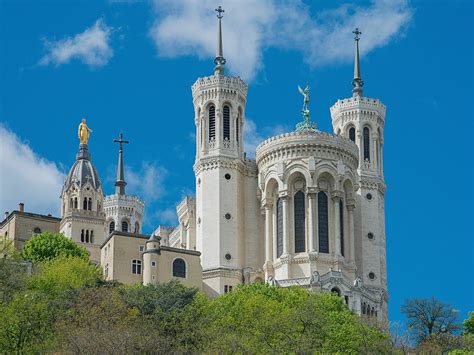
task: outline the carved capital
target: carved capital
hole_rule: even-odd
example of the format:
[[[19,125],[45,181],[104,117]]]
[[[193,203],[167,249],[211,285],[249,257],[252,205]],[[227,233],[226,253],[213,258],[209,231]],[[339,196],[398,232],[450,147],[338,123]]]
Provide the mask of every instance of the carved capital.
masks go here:
[[[344,195],[344,192],[340,190],[334,190],[333,192],[332,190],[331,196],[334,202],[341,200]]]
[[[263,198],[261,203],[262,207],[262,208],[267,209],[271,209],[273,206],[273,198],[269,197],[271,198],[265,197],[267,198]]]

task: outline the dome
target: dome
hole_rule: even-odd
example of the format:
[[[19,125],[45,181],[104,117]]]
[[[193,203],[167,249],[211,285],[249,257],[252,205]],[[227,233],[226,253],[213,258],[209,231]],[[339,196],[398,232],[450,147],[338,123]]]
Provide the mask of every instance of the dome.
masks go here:
[[[81,143],[79,151],[76,157],[76,161],[72,167],[66,179],[64,184],[63,191],[67,191],[75,182],[81,189],[88,181],[92,186],[92,187],[96,192],[101,187],[101,183],[98,172],[95,167],[90,160],[91,158],[87,145]]]

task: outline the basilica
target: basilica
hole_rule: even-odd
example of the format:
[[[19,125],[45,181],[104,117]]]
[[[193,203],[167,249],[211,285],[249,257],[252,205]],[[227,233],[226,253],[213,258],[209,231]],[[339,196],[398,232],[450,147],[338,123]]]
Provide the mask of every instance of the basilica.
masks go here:
[[[364,96],[359,61],[360,30],[355,29],[355,51],[352,96],[337,100],[330,110],[333,132],[321,132],[311,120],[309,105],[310,88],[298,88],[303,96],[302,122],[293,131],[266,139],[256,149],[256,160],[245,157],[243,136],[246,114],[247,84],[238,77],[226,75],[221,25],[223,9],[218,7],[217,49],[214,72],[209,76],[199,77],[191,87],[196,131],[195,195],[186,197],[176,208],[179,225],[174,227],[158,226],[152,235],[141,234],[145,204],[141,198],[126,193],[126,177],[124,173],[123,145],[128,143],[121,135],[116,141],[119,146],[117,175],[114,195],[104,196],[102,183],[88,147],[91,131],[84,119],[78,128],[79,149],[61,192],[61,219],[49,220],[47,228],[56,229],[88,250],[92,261],[100,265],[106,279],[129,283],[156,283],[176,279],[189,286],[198,287],[211,297],[231,291],[238,285],[264,281],[278,287],[299,286],[315,291],[326,291],[338,294],[350,308],[359,314],[387,321],[387,303],[386,252],[384,198],[386,187],[383,174],[383,137],[386,108],[380,100]],[[0,225],[0,233],[7,233],[14,218],[28,217],[23,211],[13,211]],[[32,230],[42,217],[37,215],[25,230]]]

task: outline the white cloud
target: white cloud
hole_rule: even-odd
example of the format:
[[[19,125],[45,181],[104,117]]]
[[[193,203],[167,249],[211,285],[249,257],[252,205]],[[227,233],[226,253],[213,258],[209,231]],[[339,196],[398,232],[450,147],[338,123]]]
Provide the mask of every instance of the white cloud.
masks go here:
[[[56,164],[45,159],[39,156],[30,148],[28,144],[23,141],[14,133],[0,124],[0,212],[18,210],[18,202],[25,202],[25,211],[29,211],[37,213],[58,215],[60,210],[60,195],[65,175],[60,170]]]
[[[365,54],[376,48],[386,44],[409,23],[413,12],[406,0],[373,0],[368,6],[345,5],[313,15],[308,7],[300,0],[287,0],[283,1],[271,0],[221,0],[226,12],[223,22],[224,52],[230,70],[247,80],[251,80],[263,66],[263,53],[265,49],[272,47],[301,51],[306,61],[311,67],[352,60],[353,56],[352,30],[357,26],[362,30],[361,53]],[[156,19],[151,31],[151,35],[156,44],[159,56],[174,57],[185,55],[196,55],[201,59],[214,57],[216,48],[216,18],[212,10],[215,6],[215,1],[207,0],[154,0]]]
[[[92,27],[88,28],[83,32],[78,34],[73,37],[68,37],[62,40],[52,41],[45,39],[44,44],[48,53],[39,61],[41,65],[55,64],[57,66],[68,63],[73,59],[77,59],[90,66],[94,67],[98,67],[106,65],[113,55],[113,50],[110,45],[110,37],[112,29],[106,25],[102,19],[98,19]]]
[[[160,225],[167,225],[174,226],[178,224],[178,219],[177,215],[176,208],[171,208],[171,207],[163,210],[159,210],[156,212],[156,216]]]
[[[291,131],[291,128],[286,126],[280,125],[265,127],[262,129],[258,129],[256,123],[252,120],[246,117],[244,128],[244,148],[246,153],[248,157],[253,158],[255,157],[256,147],[264,140],[270,137],[274,136]]]
[[[140,198],[144,199],[147,204],[152,203],[163,197],[165,193],[164,180],[167,174],[167,170],[163,167],[149,162],[142,162],[140,169],[133,169],[129,167],[125,167],[125,179],[127,182],[127,192],[129,193],[138,195]]]

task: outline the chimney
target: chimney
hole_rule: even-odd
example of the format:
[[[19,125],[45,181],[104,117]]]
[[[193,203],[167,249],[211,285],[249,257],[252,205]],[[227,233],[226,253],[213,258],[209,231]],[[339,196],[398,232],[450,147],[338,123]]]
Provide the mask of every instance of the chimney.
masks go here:
[[[7,219],[9,215],[9,212],[7,211],[5,211],[5,219]]]
[[[20,202],[19,205],[19,210],[20,212],[24,212],[24,203]]]

